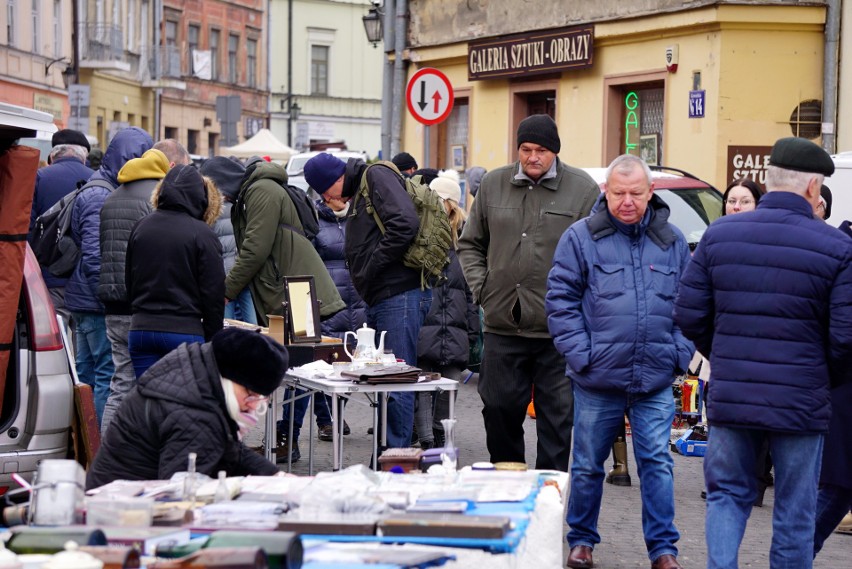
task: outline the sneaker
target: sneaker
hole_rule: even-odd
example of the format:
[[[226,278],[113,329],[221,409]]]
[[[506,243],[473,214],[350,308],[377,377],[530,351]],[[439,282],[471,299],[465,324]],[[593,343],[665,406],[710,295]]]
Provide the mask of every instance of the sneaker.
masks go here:
[[[290,452],[290,447],[289,442],[284,434],[279,434],[276,449],[276,463],[286,463],[287,461],[288,452]],[[298,462],[301,457],[298,441],[296,441],[291,452],[291,462],[293,463]]]
[[[333,441],[333,428],[332,424],[326,424],[318,427],[318,439],[321,441]]]
[[[852,513],[848,513],[843,519],[838,526],[835,531],[839,533],[846,534],[852,534]]]
[[[350,426],[348,424],[344,419],[344,422],[343,435],[349,435],[351,432]]]

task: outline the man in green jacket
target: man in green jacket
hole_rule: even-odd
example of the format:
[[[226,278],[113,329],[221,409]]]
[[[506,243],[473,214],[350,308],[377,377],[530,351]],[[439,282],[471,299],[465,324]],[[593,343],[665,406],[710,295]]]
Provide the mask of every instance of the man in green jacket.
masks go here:
[[[532,115],[519,123],[517,136],[519,161],[487,173],[483,178],[459,243],[458,254],[467,281],[484,314],[484,347],[478,389],[482,401],[487,445],[492,462],[525,462],[523,423],[533,387],[538,442],[536,468],[568,471],[573,419],[573,399],[570,381],[565,375],[565,362],[554,346],[548,329],[544,307],[547,277],[559,239],[572,223],[588,215],[600,192],[599,186],[585,172],[562,163],[558,157],[561,145],[556,124],[549,115]]]
[[[248,165],[240,191],[244,193],[244,207],[232,209],[232,220],[238,252],[236,263],[226,277],[226,300],[233,300],[246,286],[250,286],[261,325],[268,325],[268,314],[283,314],[282,302],[286,299],[283,280],[284,276],[314,275],[317,298],[320,303],[320,316],[325,318],[343,309],[345,305],[322,260],[309,240],[304,236],[297,210],[282,184],[287,184],[287,172],[280,165],[259,160]]]

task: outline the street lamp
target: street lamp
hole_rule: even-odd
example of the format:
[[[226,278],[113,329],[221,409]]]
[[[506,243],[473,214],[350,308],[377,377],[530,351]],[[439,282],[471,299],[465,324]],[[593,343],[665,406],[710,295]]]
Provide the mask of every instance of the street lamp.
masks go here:
[[[289,119],[293,121],[298,121],[300,116],[301,108],[297,102],[293,102],[290,106],[289,113]]]
[[[66,89],[72,85],[76,82],[76,69],[72,65],[68,65],[61,73],[64,85]]]
[[[383,36],[382,20],[377,7],[369,8],[368,14],[362,17],[363,23],[368,40],[372,43],[373,47],[376,48],[378,43],[382,40]]]

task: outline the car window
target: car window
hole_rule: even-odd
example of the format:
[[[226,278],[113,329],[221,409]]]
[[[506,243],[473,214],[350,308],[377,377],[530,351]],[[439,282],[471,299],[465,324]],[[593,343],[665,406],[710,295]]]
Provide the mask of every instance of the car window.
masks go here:
[[[287,166],[288,173],[294,174],[302,172],[304,168],[305,163],[312,157],[310,155],[305,157],[294,157]]]
[[[669,221],[679,228],[686,238],[687,242],[693,246],[698,243],[709,224],[721,215],[722,207],[721,195],[712,190],[704,188],[671,190],[657,189],[654,193],[666,202],[671,212]]]

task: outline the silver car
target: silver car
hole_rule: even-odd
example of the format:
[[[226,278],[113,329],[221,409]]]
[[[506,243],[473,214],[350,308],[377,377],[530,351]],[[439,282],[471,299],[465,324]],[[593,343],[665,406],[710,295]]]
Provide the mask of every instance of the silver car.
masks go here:
[[[308,160],[323,152],[327,152],[339,158],[345,162],[350,158],[359,158],[367,162],[369,158],[365,152],[341,150],[328,150],[324,151],[317,151],[295,154],[289,158],[286,168],[288,176],[288,183],[301,189],[306,192],[313,199],[319,199],[319,196],[307,183],[304,176],[304,167]]]

